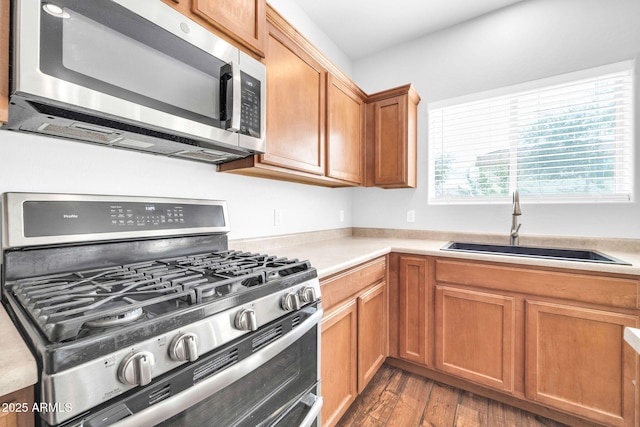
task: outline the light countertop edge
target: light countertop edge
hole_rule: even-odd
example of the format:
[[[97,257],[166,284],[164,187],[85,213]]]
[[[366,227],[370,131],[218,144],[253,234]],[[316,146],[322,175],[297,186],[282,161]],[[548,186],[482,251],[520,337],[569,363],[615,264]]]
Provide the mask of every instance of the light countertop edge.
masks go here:
[[[636,352],[640,354],[640,329],[637,328],[625,327],[624,332],[624,339]]]
[[[640,277],[640,254],[609,251],[605,253],[632,264],[626,265],[559,260],[490,254],[468,253],[441,250],[449,241],[409,239],[358,237],[346,237],[338,239],[322,241],[299,245],[274,248],[272,252],[280,256],[309,260],[317,270],[320,279],[324,278],[375,258],[393,252],[449,258],[503,263],[524,266],[533,266],[573,270],[584,273],[595,272],[613,274],[620,274]],[[233,241],[229,244],[233,248]]]

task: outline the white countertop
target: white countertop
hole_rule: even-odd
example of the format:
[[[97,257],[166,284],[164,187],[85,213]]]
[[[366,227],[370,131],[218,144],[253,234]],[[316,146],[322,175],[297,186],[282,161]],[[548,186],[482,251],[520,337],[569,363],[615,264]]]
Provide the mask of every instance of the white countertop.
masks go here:
[[[320,278],[326,277],[388,253],[394,252],[506,263],[578,270],[640,276],[640,253],[605,251],[606,254],[631,263],[630,266],[555,260],[509,256],[453,252],[439,250],[449,242],[442,240],[364,237],[342,237],[329,240],[305,242],[303,237],[296,245],[280,246],[269,246],[267,253],[294,258],[309,260],[317,270]],[[0,308],[0,333],[3,338],[3,344],[0,350],[0,396],[24,388],[37,382],[37,369],[35,361],[4,309]],[[255,246],[260,244],[260,240],[255,239],[250,241],[231,241],[229,245],[231,249],[248,250],[256,250]],[[640,349],[640,337],[637,342]]]
[[[359,237],[346,237],[336,239],[276,248],[269,251],[276,255],[309,260],[318,271],[318,276],[322,278],[391,252],[399,252],[412,254],[485,261],[508,263],[555,268],[559,268],[617,274],[640,275],[640,253],[605,251],[606,254],[630,263],[632,265],[625,265],[571,261],[503,255],[468,253],[440,250],[450,241],[438,240],[404,239]],[[239,249],[244,249],[241,242],[237,242]],[[236,249],[232,241],[229,247]]]

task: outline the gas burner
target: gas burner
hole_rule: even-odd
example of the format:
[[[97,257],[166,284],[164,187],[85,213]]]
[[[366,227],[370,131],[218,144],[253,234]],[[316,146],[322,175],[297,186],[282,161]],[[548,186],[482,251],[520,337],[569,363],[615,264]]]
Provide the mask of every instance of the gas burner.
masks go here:
[[[203,301],[215,298],[222,297],[232,294],[236,294],[247,289],[247,288],[251,286],[247,286],[243,283],[239,283],[238,281],[234,281],[234,282],[222,285],[217,285],[214,287],[205,287],[199,292],[198,299]],[[254,284],[263,283],[259,278],[255,278]],[[247,280],[248,283],[252,281]]]
[[[83,325],[89,328],[98,329],[116,326],[126,325],[140,318],[144,315],[144,310],[139,307],[134,309],[127,311],[123,313],[111,315],[98,319],[87,321]]]

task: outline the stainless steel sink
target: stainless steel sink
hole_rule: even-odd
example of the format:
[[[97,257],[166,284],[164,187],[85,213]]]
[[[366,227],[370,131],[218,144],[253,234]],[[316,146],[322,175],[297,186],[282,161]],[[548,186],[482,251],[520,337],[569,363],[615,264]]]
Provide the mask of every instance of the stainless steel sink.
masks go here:
[[[499,245],[457,242],[451,242],[440,250],[479,253],[483,253],[525,257],[542,258],[559,260],[578,261],[593,263],[602,263],[624,265],[631,265],[626,262],[593,250],[571,249],[563,249],[539,247]]]

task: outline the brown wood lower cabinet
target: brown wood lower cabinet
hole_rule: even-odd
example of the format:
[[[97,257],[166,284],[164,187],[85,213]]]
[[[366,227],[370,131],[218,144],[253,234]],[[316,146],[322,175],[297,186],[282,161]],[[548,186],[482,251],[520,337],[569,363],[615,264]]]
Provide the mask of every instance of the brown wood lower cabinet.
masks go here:
[[[623,331],[625,326],[638,327],[638,317],[599,310],[530,300],[526,302],[526,397],[545,405],[586,417],[609,426],[636,426],[637,398],[638,358],[633,349],[624,342]]]
[[[359,296],[357,300],[358,310],[358,393],[361,393],[384,362],[387,354],[386,329],[387,331],[386,308],[386,282],[382,282]]]
[[[321,355],[321,363],[322,393],[324,401],[322,412],[323,426],[335,425],[357,396],[357,306],[356,301],[350,301],[325,315],[321,325],[322,332]]]
[[[387,356],[387,306],[386,261],[384,257],[354,268],[327,279],[322,285],[322,298],[326,313],[321,326],[322,346],[321,363],[322,393],[324,401],[322,412],[322,425],[326,427],[335,425],[382,365]]]
[[[640,380],[639,357],[623,338],[624,327],[640,325],[640,280],[639,276],[466,260],[393,253],[390,257],[389,298],[391,356],[397,358],[390,362],[435,379],[542,415],[570,425],[633,427],[640,425]]]
[[[399,299],[398,314],[399,318],[398,325],[399,357],[428,366],[429,339],[428,326],[429,303],[428,276],[428,263],[425,257],[401,256],[399,260],[399,285],[398,289]]]
[[[514,298],[481,292],[437,286],[436,290],[435,351],[435,367],[450,374],[511,393],[514,389],[515,347],[515,309]]]
[[[34,393],[33,387],[28,387],[0,397],[0,427],[30,427],[34,426],[34,417],[35,412],[33,411]]]

